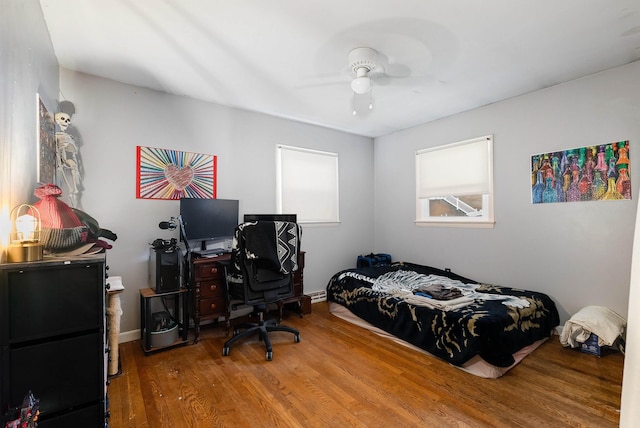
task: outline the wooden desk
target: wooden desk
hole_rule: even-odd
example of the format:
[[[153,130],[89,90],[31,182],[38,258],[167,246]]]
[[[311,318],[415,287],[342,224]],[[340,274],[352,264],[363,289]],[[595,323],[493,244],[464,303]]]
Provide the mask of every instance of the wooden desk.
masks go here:
[[[195,333],[194,343],[198,342],[200,330],[200,323],[204,320],[216,320],[221,317],[225,317],[228,335],[230,313],[227,301],[227,294],[225,288],[224,271],[218,267],[217,262],[230,260],[231,254],[224,254],[219,256],[207,258],[193,258],[191,264],[191,269],[193,281],[192,288],[192,304]]]
[[[207,258],[194,258],[191,262],[191,269],[193,281],[192,288],[192,308],[195,336],[194,343],[198,342],[201,322],[205,320],[217,320],[222,316],[225,320],[225,324],[227,335],[230,329],[230,312],[222,269],[218,266],[217,262],[230,260],[231,254],[224,254],[219,256]],[[291,303],[297,303],[300,316],[303,315],[302,303],[304,298],[303,273],[305,252],[300,252],[298,256],[299,269],[294,273],[294,296],[279,302],[279,318],[282,319],[283,305]]]

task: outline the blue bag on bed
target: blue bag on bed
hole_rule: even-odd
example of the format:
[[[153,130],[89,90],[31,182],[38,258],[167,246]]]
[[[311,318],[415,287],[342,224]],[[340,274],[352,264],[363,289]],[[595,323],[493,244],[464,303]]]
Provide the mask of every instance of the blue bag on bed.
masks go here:
[[[367,255],[359,255],[357,259],[357,268],[364,267],[369,267],[391,265],[391,255],[389,254],[380,253],[376,254],[371,253]]]

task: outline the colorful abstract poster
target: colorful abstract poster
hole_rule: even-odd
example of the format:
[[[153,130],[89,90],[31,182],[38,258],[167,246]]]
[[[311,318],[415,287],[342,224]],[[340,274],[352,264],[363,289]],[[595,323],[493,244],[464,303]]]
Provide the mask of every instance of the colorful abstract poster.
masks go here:
[[[137,146],[137,176],[136,197],[140,199],[160,199],[175,200],[183,198],[207,198],[211,199],[217,197],[216,190],[217,183],[216,172],[217,157],[212,155],[186,152],[174,150]]]
[[[632,199],[631,193],[629,140],[535,155],[531,157],[532,202],[536,204],[543,203]]]

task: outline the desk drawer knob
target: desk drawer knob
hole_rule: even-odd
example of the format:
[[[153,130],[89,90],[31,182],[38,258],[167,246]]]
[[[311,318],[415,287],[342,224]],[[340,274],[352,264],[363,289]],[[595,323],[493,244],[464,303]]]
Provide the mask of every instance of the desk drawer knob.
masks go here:
[[[212,285],[211,284],[209,288],[211,292],[215,291],[217,289],[217,285],[213,284]]]
[[[218,307],[217,306],[215,303],[212,303],[210,306],[211,309],[214,310]]]
[[[212,267],[210,270],[211,275],[212,274],[216,274],[218,273],[218,269],[216,267]]]

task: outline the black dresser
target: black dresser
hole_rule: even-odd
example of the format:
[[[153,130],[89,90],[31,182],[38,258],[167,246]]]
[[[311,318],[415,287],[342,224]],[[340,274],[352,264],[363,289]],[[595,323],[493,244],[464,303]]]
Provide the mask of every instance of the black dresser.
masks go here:
[[[40,262],[0,264],[0,415],[6,415],[9,409],[20,406],[26,393],[30,390],[40,401],[40,415],[38,426],[42,428],[61,427],[98,427],[107,425],[106,373],[108,352],[105,331],[105,256],[101,255],[48,259]]]

